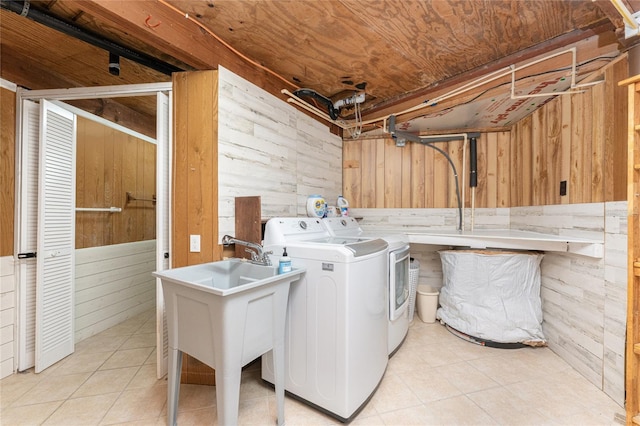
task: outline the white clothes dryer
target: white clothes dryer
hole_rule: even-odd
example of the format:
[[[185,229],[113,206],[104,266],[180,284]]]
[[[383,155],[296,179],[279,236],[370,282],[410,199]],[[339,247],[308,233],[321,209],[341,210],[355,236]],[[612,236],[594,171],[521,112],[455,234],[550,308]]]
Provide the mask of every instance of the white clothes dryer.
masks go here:
[[[291,288],[289,300],[285,336],[285,390],[290,394],[330,414],[344,422],[348,422],[364,407],[379,385],[388,363],[387,342],[386,276],[388,245],[384,240],[353,237],[333,237],[318,218],[274,218],[267,221],[263,244],[265,251],[272,251],[272,261],[276,265],[285,247],[294,267],[305,265],[306,273],[302,275],[299,283]],[[274,377],[270,352],[262,357],[262,378],[273,384]]]
[[[409,315],[410,287],[409,271],[410,261],[410,247],[407,234],[398,233],[379,233],[363,231],[355,218],[351,217],[322,218],[323,223],[332,235],[336,236],[369,238],[373,239],[378,238],[384,239],[389,244],[388,268],[385,276],[387,281],[388,289],[388,353],[391,357],[406,338],[410,321]]]

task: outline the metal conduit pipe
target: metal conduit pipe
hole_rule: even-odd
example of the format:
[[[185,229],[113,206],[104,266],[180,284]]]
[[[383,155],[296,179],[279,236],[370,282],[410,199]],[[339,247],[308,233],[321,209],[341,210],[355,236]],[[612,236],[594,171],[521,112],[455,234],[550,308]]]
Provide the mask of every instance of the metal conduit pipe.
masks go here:
[[[450,165],[455,179],[456,190],[456,194],[458,205],[458,212],[459,220],[458,231],[464,231],[462,208],[464,204],[464,196],[461,201],[459,182],[459,177],[454,163],[451,159],[447,152],[433,145],[436,142],[447,142],[457,140],[464,140],[463,152],[466,152],[467,139],[470,138],[475,141],[480,135],[480,133],[466,133],[447,135],[420,136],[404,131],[396,130],[396,116],[391,114],[388,118],[388,132],[398,147],[404,147],[407,141],[422,144],[439,152],[446,158]],[[463,176],[464,174],[464,165],[465,161],[463,156]],[[475,154],[475,142],[474,144],[474,156]]]
[[[170,75],[174,72],[184,71],[175,66],[159,60],[153,57],[143,53],[135,51],[113,42],[80,28],[67,23],[53,16],[38,10],[32,9],[28,0],[24,1],[8,0],[0,0],[0,8],[7,10],[28,18],[38,23],[83,41],[121,57],[126,58],[139,64],[164,74]]]

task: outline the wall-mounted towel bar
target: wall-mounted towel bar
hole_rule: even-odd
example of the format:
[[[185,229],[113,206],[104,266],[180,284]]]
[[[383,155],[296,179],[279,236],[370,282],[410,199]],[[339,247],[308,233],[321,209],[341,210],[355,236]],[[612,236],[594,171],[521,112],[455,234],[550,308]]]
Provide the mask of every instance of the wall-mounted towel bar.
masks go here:
[[[111,206],[113,207],[101,208],[76,208],[75,211],[78,212],[108,212],[113,213],[122,211],[122,208]]]
[[[126,192],[127,200],[126,202],[128,203],[132,201],[146,201],[151,202],[155,204],[156,202],[156,196],[154,195],[153,194],[152,198],[137,198],[133,196],[131,192]]]

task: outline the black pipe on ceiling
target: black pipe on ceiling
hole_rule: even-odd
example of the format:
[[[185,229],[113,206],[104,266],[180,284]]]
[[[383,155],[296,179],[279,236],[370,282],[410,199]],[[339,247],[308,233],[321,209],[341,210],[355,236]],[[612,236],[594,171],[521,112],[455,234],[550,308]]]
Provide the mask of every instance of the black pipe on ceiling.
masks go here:
[[[7,10],[28,18],[38,23],[90,44],[94,46],[105,50],[112,54],[131,60],[151,69],[167,75],[184,70],[175,66],[159,60],[146,54],[132,50],[75,26],[67,23],[53,16],[41,11],[30,8],[30,1],[0,0],[0,8]]]

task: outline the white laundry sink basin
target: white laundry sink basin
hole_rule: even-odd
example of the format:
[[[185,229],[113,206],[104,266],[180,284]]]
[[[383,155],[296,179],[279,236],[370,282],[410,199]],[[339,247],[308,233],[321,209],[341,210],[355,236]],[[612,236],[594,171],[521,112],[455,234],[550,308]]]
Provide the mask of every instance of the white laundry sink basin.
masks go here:
[[[277,274],[277,267],[260,265],[234,258],[215,262],[184,267],[158,272],[153,275],[163,279],[168,279],[193,288],[197,288],[221,296],[225,296],[249,290],[256,287],[267,284],[278,279]]]
[[[215,369],[218,425],[237,424],[241,370],[243,366],[269,351],[273,351],[274,368],[278,373],[275,384],[278,424],[284,424],[284,346],[285,322],[290,284],[298,280],[305,269],[295,267],[291,272],[277,274],[277,267],[257,265],[240,259],[230,259],[221,261],[154,272],[154,276],[160,278],[164,297],[168,335],[168,425],[174,425],[176,421],[182,359],[182,354],[186,353]]]

